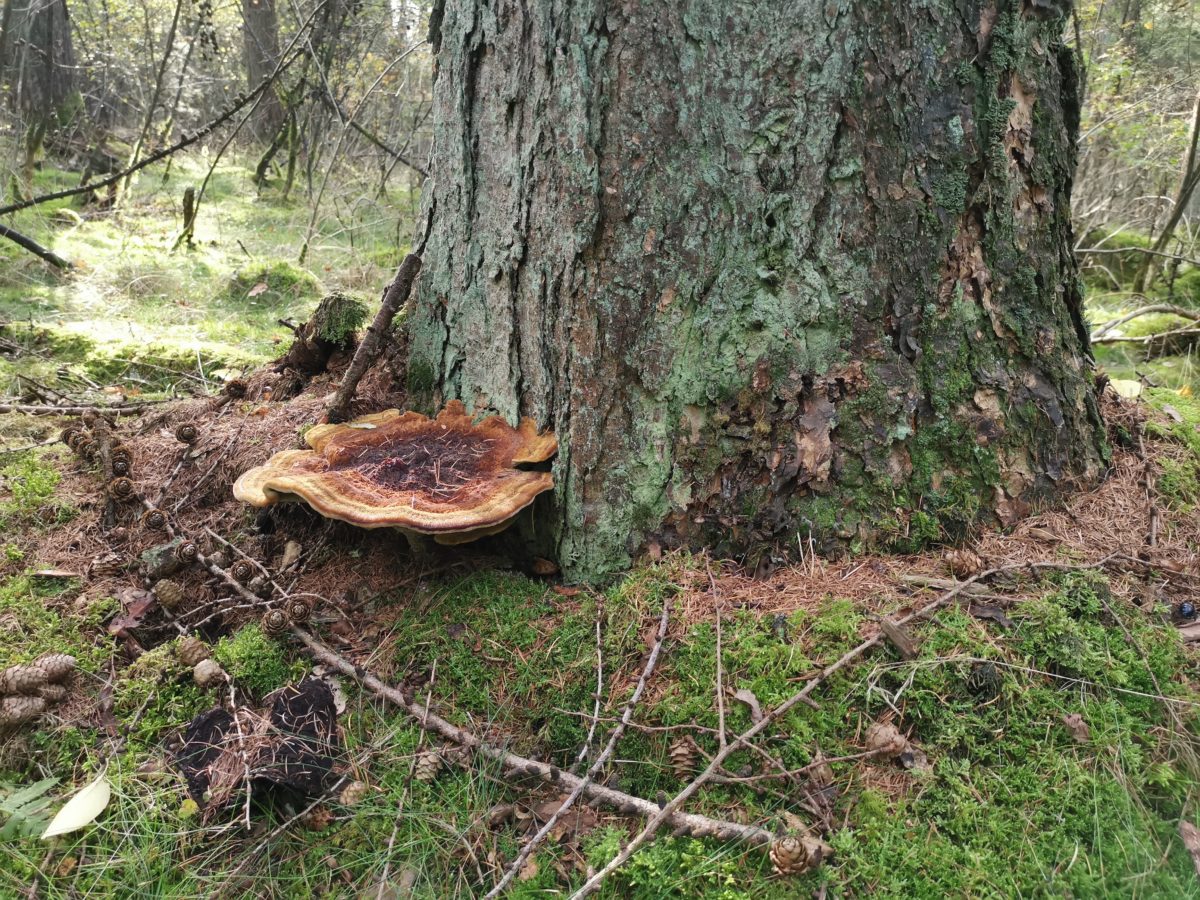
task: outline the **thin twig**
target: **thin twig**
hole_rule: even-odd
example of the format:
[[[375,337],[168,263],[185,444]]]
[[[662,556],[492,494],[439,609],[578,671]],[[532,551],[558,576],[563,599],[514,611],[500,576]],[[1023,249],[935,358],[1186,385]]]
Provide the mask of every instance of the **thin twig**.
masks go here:
[[[630,721],[633,712],[656,666],[667,632],[672,598],[669,594],[664,603],[654,645],[632,694],[623,711],[620,721],[610,734],[608,743],[581,780],[548,819],[523,847],[501,878],[485,896],[484,900],[497,897],[518,874],[529,857],[550,833],[556,824],[588,787],[594,778],[603,768],[612,754]]]
[[[569,771],[575,773],[591,751],[592,744],[600,719],[600,712],[603,690],[603,652],[601,634],[601,617],[602,605],[597,601],[597,611],[595,625],[597,665],[597,672],[596,689],[594,693],[594,707],[588,732],[577,756]]]

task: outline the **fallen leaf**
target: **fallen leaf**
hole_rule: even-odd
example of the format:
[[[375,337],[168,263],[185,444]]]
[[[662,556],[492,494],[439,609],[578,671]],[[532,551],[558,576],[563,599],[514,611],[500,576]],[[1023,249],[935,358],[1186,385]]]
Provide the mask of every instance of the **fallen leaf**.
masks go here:
[[[111,798],[111,788],[102,772],[97,778],[80,790],[60,809],[41,836],[44,839],[72,832],[84,827],[94,821],[106,808]]]
[[[1090,739],[1090,729],[1079,713],[1062,715],[1062,720],[1067,729],[1075,741],[1081,743],[1087,743]]]
[[[119,598],[122,604],[123,611],[121,615],[115,617],[109,622],[107,629],[110,634],[123,638],[127,636],[128,630],[140,626],[149,609],[157,602],[155,596],[147,591],[131,589],[125,589],[120,592]]]
[[[1169,404],[1163,404],[1161,407],[1162,412],[1169,416],[1174,422],[1179,423],[1183,422],[1183,418],[1176,408]]]
[[[1126,399],[1137,399],[1141,394],[1143,389],[1140,381],[1123,379],[1113,379],[1108,383],[1114,391],[1119,396]]]
[[[247,294],[248,297],[256,297],[264,293],[268,288],[268,284],[265,282],[259,282],[250,288]]]
[[[1200,877],[1200,830],[1190,822],[1181,819],[1178,828],[1181,838],[1192,859],[1198,877]]]
[[[760,703],[754,693],[750,690],[746,688],[742,688],[737,691],[733,695],[735,699],[747,705],[749,708],[752,724],[756,724],[763,719],[763,714]]]
[[[518,874],[518,879],[523,882],[528,881],[537,876],[539,870],[535,858],[531,856],[523,865]]]

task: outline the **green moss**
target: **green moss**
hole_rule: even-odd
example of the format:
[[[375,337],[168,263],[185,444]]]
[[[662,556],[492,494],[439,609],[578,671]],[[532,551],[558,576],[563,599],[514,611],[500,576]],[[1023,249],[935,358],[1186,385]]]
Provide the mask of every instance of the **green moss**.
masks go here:
[[[260,261],[244,267],[233,274],[224,290],[228,302],[271,308],[285,307],[294,301],[314,299],[318,296],[320,289],[319,281],[308,271],[282,259]]]
[[[304,668],[302,663],[289,663],[280,644],[264,634],[257,623],[243,626],[236,634],[221,639],[213,649],[213,656],[220,664],[241,690],[254,697],[259,698],[302,676]]]
[[[185,725],[203,710],[220,702],[214,695],[199,688],[192,678],[191,669],[178,660],[175,641],[170,641],[146,652],[125,670],[115,684],[113,692],[113,712],[126,728],[131,745],[144,749],[154,746],[164,734]]]
[[[318,335],[321,339],[340,346],[346,345],[365,320],[367,315],[367,307],[358,299],[340,291],[335,291],[324,298],[319,305],[315,316],[314,323]]]
[[[955,172],[944,175],[933,183],[933,198],[938,205],[947,211],[956,214],[961,213],[966,207],[968,189],[970,181],[967,172]]]
[[[55,453],[29,451],[10,458],[11,462],[0,470],[9,498],[0,502],[0,528],[7,530],[25,526],[46,526],[65,523],[74,517],[77,511],[72,503],[55,495],[62,475],[53,462]]]

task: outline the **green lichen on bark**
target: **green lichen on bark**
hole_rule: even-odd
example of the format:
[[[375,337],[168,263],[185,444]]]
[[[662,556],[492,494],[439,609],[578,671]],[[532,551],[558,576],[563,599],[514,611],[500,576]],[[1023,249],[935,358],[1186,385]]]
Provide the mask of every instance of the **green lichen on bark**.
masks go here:
[[[752,2],[733,9],[718,1],[613,8],[599,1],[493,8],[477,0],[448,0],[437,9],[434,183],[425,195],[424,272],[411,323],[410,387],[428,408],[455,397],[511,418],[527,414],[560,436],[554,504],[538,534],[572,577],[597,577],[623,567],[645,542],[715,545],[724,552],[794,544],[798,533],[823,542],[909,541],[952,537],[989,509],[1019,507],[1070,475],[1088,476],[1099,464],[1099,422],[1089,384],[1067,221],[1073,150],[1060,99],[1069,80],[1056,50],[1060,23],[1025,18],[1020,3],[930,2],[889,14],[844,1],[819,6]]]

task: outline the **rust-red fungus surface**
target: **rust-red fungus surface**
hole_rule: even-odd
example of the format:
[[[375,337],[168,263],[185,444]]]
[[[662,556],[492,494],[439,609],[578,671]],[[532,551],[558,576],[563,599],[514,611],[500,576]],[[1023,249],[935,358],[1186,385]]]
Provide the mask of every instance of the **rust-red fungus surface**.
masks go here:
[[[390,527],[433,536],[439,543],[461,543],[500,531],[539,494],[554,487],[550,472],[519,469],[518,465],[546,462],[558,452],[554,433],[539,433],[532,419],[523,419],[516,429],[497,415],[475,422],[460,401],[451,401],[434,420],[415,412],[384,411],[343,424],[313,426],[304,437],[311,450],[289,450],[275,454],[268,462],[244,473],[233,486],[236,498],[258,507],[295,499],[305,502],[324,516],[367,528]]]

